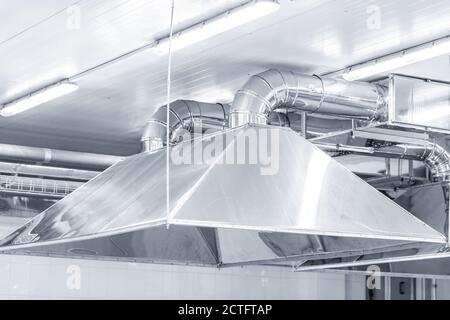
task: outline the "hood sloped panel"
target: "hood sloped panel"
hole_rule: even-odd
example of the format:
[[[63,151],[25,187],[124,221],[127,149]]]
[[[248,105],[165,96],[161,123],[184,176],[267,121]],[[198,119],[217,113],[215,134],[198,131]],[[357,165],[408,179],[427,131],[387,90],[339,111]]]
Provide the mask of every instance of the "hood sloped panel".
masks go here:
[[[334,260],[327,260],[304,263],[299,270],[337,268],[342,268],[348,271],[366,272],[367,266],[376,264],[385,272],[389,272],[399,276],[422,275],[426,277],[441,276],[450,276],[450,248],[447,242],[446,244],[429,244],[420,248],[408,249],[386,252],[379,254],[369,254],[360,256],[356,262],[346,261],[342,259]],[[440,232],[445,233],[448,225],[448,208],[447,204],[448,194],[450,186],[448,182],[441,182],[432,184],[420,185],[412,187],[395,200],[398,204],[407,209],[414,215],[422,220]]]
[[[166,151],[139,154],[116,164],[2,240],[0,249],[60,255],[65,252],[69,255],[91,251],[100,256],[121,257],[134,260],[207,264],[238,263],[318,254],[318,258],[350,255],[356,252],[383,252],[406,244],[419,246],[418,242],[445,242],[445,237],[390,200],[290,129],[261,126],[245,126],[179,144],[171,149],[173,157],[170,166],[170,213],[166,214]],[[180,159],[190,153],[194,157],[203,154],[203,161],[180,163]],[[251,138],[258,144],[256,161],[252,149]],[[244,151],[246,162],[238,159],[239,150]],[[139,250],[132,248],[141,245]]]
[[[193,181],[191,189],[178,199],[169,219],[171,223],[195,225],[199,226],[228,227],[276,232],[290,232],[307,234],[418,241],[439,242],[445,241],[442,235],[393,202],[312,144],[291,130],[277,128],[246,126],[233,133],[234,139],[216,159],[205,169],[201,179]],[[226,164],[237,152],[238,147],[256,135],[261,140],[271,140],[273,145],[267,158],[279,162],[270,164],[272,169],[261,170],[262,164]],[[278,135],[278,142],[274,142],[267,135]]]

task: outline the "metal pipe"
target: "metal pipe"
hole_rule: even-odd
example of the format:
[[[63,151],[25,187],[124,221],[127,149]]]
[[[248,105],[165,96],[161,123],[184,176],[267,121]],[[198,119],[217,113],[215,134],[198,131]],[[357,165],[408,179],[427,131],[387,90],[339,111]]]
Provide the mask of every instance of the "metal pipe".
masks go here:
[[[422,161],[430,169],[433,180],[438,181],[446,181],[450,179],[450,154],[444,148],[437,144],[428,142],[425,141],[423,145],[414,145],[400,144],[391,146],[383,147],[379,149],[376,149],[376,153],[380,156],[390,157],[392,155],[401,159],[404,159]]]
[[[303,112],[301,116],[301,133],[304,138],[307,138],[307,132],[308,128],[307,119],[307,113],[305,112]]]
[[[390,177],[391,175],[391,163],[390,158],[385,158],[386,175],[386,176]]]
[[[197,133],[201,134],[208,130],[222,130],[228,127],[228,117],[229,105],[205,103],[187,100],[178,100],[170,104],[170,117],[169,121],[170,125],[169,140],[172,145],[182,141],[184,133],[194,134]],[[147,123],[141,138],[143,152],[152,151],[162,148],[166,145],[167,106],[165,105],[158,109]]]
[[[8,163],[4,162],[0,162],[0,172],[5,174],[34,176],[55,178],[66,179],[78,180],[83,181],[87,181],[93,178],[101,172],[99,171],[93,171],[76,169],[55,167],[44,166],[25,164]]]
[[[431,294],[430,300],[437,300],[437,282],[435,278],[434,278],[432,279],[431,280],[431,292],[430,296]]]
[[[223,130],[228,127],[229,105],[205,103],[187,100],[178,100],[170,104],[170,135],[169,140],[172,145],[178,143],[182,140],[185,133],[193,134],[198,133],[204,133],[207,129],[209,132]],[[167,107],[164,105],[158,109],[147,123],[141,138],[143,152],[152,151],[162,148],[166,145],[166,124],[167,114],[166,116]],[[280,112],[272,112],[268,119],[269,124],[275,126],[290,127],[290,122],[288,115]]]
[[[4,144],[0,144],[0,159],[19,161],[44,163],[49,164],[66,166],[78,168],[86,168],[105,169],[123,159],[122,157],[102,154],[89,153],[52,149],[14,145]]]
[[[337,115],[341,117],[369,120],[380,120],[386,117],[386,88],[382,86],[363,82],[351,82],[329,78],[322,78],[316,75],[311,76],[302,74],[271,69],[257,75],[252,76],[242,89],[237,92],[230,110],[230,124],[232,128],[249,123],[260,124],[267,124],[269,114],[276,109],[283,108],[293,110],[330,115]]]
[[[315,145],[323,150],[336,152],[343,151],[351,152],[357,154],[370,155],[378,157],[404,159],[422,161],[430,170],[434,181],[450,181],[450,153],[438,144],[425,141],[424,140],[423,145],[414,145],[400,144],[378,148],[366,147],[350,146],[337,144],[319,143],[315,143]]]
[[[370,155],[376,155],[376,151],[374,148],[370,147],[365,147],[346,145],[339,144],[323,143],[313,143],[323,151],[338,152],[349,152],[357,154]]]
[[[205,103],[187,100],[179,100],[170,104],[170,135],[169,140],[171,144],[175,144],[181,141],[185,133],[193,134],[198,133],[203,133],[207,130],[211,131],[222,130],[228,127],[229,110],[230,106],[228,105]],[[147,123],[141,137],[142,147],[143,152],[158,150],[166,145],[166,106],[164,105],[158,109]],[[323,118],[315,117],[309,117],[308,130],[308,135],[316,136],[321,135],[330,131],[339,131],[351,128],[351,123],[349,119]],[[296,131],[301,131],[303,125],[303,116],[294,112],[285,113],[279,110],[270,113],[267,117],[267,124],[274,126],[289,127]]]
[[[385,276],[384,279],[384,291],[385,295],[384,296],[385,300],[391,300],[391,278],[389,276]]]

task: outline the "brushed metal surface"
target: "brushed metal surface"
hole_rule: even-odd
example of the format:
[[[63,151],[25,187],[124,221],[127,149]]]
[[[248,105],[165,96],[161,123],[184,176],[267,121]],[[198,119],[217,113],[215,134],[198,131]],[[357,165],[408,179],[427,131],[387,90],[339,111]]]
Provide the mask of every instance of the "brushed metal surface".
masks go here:
[[[304,264],[298,268],[299,271],[314,270],[329,268],[345,268],[345,270],[357,270],[362,271],[366,270],[367,266],[376,264],[385,270],[400,274],[431,275],[450,275],[450,250],[447,244],[433,244],[423,246],[420,248],[410,248],[382,253],[364,255],[353,261],[346,261],[342,259],[328,260]],[[429,225],[443,233],[447,232],[449,215],[448,210],[448,183],[437,183],[413,187],[396,199],[396,202]]]
[[[259,165],[218,165],[208,168],[207,174],[203,175],[200,183],[195,183],[187,195],[178,202],[173,214],[173,221],[180,224],[209,225],[221,227],[227,224],[241,226],[255,226],[261,230],[315,234],[421,241],[426,238],[429,230],[437,242],[442,242],[442,236],[422,222],[394,203],[307,141],[291,130],[251,126],[246,126],[234,131],[237,138],[237,144],[255,130],[260,134],[265,130],[279,133],[279,146],[278,151],[279,171],[272,175],[261,175]],[[235,150],[228,145],[221,157],[227,159]]]

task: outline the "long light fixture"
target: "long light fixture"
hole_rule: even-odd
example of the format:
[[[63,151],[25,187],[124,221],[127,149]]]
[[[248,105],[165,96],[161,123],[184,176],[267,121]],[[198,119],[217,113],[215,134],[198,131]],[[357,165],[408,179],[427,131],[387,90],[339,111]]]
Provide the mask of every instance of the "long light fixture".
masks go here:
[[[65,80],[39,90],[28,95],[1,106],[0,115],[4,117],[9,117],[32,108],[39,105],[75,91],[78,89],[78,85],[71,83]]]
[[[278,10],[281,4],[274,0],[254,0],[229,10],[203,22],[194,25],[174,34],[172,38],[171,50],[174,51],[187,47],[214,36],[250,22],[259,18],[270,14]],[[169,36],[156,41],[156,46],[153,48],[157,54],[163,55],[168,53],[169,41]]]
[[[418,62],[450,53],[450,36],[448,36],[431,42],[404,50],[400,52],[395,53],[364,63],[347,68],[342,75],[345,80],[352,81],[366,78],[412,64]]]

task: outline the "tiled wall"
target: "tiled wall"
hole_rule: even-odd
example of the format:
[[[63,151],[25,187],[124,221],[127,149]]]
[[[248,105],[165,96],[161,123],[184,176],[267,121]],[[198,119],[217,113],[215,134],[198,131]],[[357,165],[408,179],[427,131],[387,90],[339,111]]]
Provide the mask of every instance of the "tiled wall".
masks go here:
[[[338,299],[351,298],[355,299],[364,298],[364,280],[339,274],[309,273],[293,273],[290,268],[267,267],[239,267],[220,270],[209,268],[100,261],[80,260],[24,256],[0,255],[0,299],[7,299],[184,299]]]

